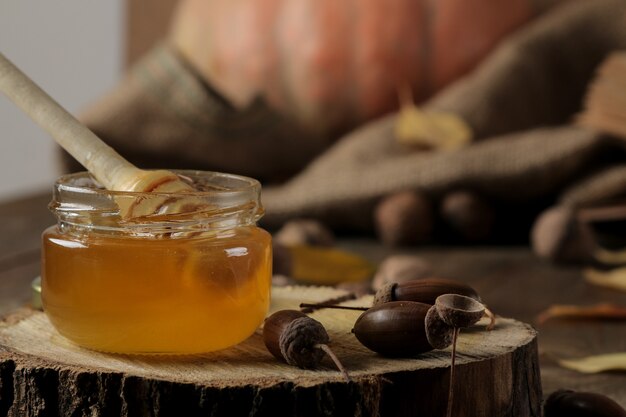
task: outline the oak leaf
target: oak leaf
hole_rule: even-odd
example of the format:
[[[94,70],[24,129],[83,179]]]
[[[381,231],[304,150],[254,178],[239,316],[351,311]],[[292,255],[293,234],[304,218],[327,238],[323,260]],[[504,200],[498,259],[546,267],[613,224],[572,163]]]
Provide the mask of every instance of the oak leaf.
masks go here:
[[[622,267],[606,271],[602,271],[590,268],[585,270],[583,273],[586,281],[592,284],[616,289],[622,291],[626,291],[626,267]]]
[[[404,89],[400,94],[401,107],[395,121],[394,132],[396,140],[403,145],[416,146],[423,148],[450,151],[459,149],[470,143],[473,135],[470,126],[459,116],[450,112],[423,110],[416,106],[412,99],[410,90]]]
[[[338,283],[355,282],[363,281],[371,277],[375,270],[375,266],[366,259],[360,256],[340,249],[315,246],[303,245],[299,246],[287,247],[292,256],[293,264],[291,276],[294,280],[304,283],[322,285],[334,285]]]

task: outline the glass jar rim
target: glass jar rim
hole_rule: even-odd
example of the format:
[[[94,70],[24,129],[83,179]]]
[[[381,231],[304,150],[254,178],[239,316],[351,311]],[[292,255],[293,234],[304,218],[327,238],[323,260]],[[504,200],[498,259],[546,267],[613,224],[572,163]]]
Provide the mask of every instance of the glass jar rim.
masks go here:
[[[196,197],[213,196],[216,194],[254,194],[259,192],[261,188],[260,182],[253,178],[240,175],[213,171],[191,170],[181,170],[171,169],[167,171],[175,173],[185,181],[192,183],[191,178],[202,176],[216,179],[227,180],[240,183],[240,186],[232,186],[209,190],[201,190],[182,193],[180,192],[162,192],[154,191],[150,192],[128,191],[108,190],[101,186],[95,178],[88,171],[83,171],[61,175],[55,182],[54,186],[56,190],[71,192],[81,192],[97,194],[113,197],[121,196],[138,197],[150,197],[155,196],[170,197],[174,196],[187,197]],[[91,185],[84,185],[73,183],[81,180],[86,180],[91,181]]]
[[[63,175],[55,183],[53,197],[49,207],[63,227],[96,232],[122,232],[136,236],[147,235],[170,235],[172,230],[185,231],[192,230],[225,229],[246,225],[255,225],[264,213],[260,198],[261,186],[257,180],[244,176],[210,171],[188,170],[170,170],[199,191],[185,192],[131,192],[106,190],[87,172]],[[119,215],[121,207],[140,200],[144,201],[157,201],[159,207],[163,204],[170,206],[177,203],[188,204],[191,199],[193,202],[191,210],[175,211],[170,213],[159,211],[128,217]]]

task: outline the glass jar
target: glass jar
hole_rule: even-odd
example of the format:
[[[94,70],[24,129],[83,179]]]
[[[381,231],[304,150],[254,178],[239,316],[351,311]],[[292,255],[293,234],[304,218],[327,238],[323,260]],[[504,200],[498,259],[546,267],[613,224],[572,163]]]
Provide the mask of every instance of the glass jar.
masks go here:
[[[234,345],[250,336],[263,320],[269,308],[271,273],[271,236],[255,224],[264,212],[260,202],[260,185],[255,179],[213,172],[176,171],[182,179],[192,183],[198,193],[143,193],[106,191],[86,173],[63,176],[56,183],[50,208],[59,221],[43,233],[42,269],[42,293],[44,310],[59,333],[79,345],[101,351],[138,354],[189,354],[213,351]],[[153,212],[127,219],[120,217],[120,208],[139,201],[157,209]],[[162,207],[179,207],[171,215]]]

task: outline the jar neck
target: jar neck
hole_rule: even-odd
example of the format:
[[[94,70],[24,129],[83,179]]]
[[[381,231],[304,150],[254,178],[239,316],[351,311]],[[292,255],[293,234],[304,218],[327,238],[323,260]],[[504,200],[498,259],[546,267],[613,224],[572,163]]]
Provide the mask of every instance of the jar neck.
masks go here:
[[[89,233],[125,235],[136,237],[187,237],[195,233],[220,232],[238,227],[253,226],[264,212],[260,202],[260,186],[255,180],[224,174],[197,172],[192,172],[189,178],[194,184],[199,183],[200,192],[175,194],[151,193],[135,193],[113,192],[99,188],[86,173],[77,174],[61,177],[55,186],[52,202],[49,207],[57,218],[60,229],[67,232],[80,234]],[[122,217],[120,207],[138,202],[149,209],[129,218]],[[243,182],[247,187],[236,186],[238,181]]]

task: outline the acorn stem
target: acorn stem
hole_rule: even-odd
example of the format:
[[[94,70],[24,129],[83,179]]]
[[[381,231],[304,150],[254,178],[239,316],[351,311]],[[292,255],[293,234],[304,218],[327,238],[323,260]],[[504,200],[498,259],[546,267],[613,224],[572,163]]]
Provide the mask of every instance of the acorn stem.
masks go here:
[[[370,307],[363,307],[343,306],[335,304],[319,303],[302,303],[298,306],[301,308],[311,308],[320,309],[324,308],[337,309],[352,310],[363,311],[367,311]]]
[[[496,318],[495,314],[490,310],[491,309],[485,308],[485,312],[484,315],[490,319],[490,323],[487,325],[486,330],[491,331],[495,328],[496,322]]]
[[[452,417],[453,399],[453,391],[454,393],[453,387],[454,385],[455,369],[456,351],[457,339],[461,328],[454,328],[453,337],[452,347],[451,362],[450,381],[449,386],[448,401],[446,417]]]
[[[351,379],[347,371],[344,367],[343,365],[328,345],[324,344],[316,344],[314,347],[318,348],[324,351],[332,360],[335,364],[346,380],[346,382],[351,382]]]
[[[320,308],[324,308],[325,305],[334,305],[339,304],[346,301],[353,300],[357,298],[355,293],[351,292],[346,294],[333,298],[325,300],[320,303],[323,307],[317,307],[318,304],[309,304],[313,307],[307,307],[301,308],[301,311],[306,314],[311,313]]]

